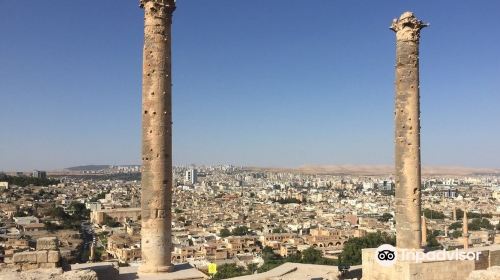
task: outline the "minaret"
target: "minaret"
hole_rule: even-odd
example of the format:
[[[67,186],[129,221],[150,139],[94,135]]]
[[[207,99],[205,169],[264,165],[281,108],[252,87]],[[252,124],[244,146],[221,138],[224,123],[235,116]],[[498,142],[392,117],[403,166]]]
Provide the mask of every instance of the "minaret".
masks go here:
[[[396,73],[395,86],[396,90],[395,97],[395,140],[396,190],[395,194],[396,234],[396,244],[398,248],[407,249],[419,249],[422,243],[421,222],[421,173],[420,150],[420,121],[419,88],[419,46],[420,30],[427,26],[410,12],[404,12],[399,19],[394,19],[391,28],[396,34]]]
[[[469,245],[469,238],[468,227],[468,223],[467,212],[465,208],[463,218],[463,235],[462,233],[464,244],[464,249],[468,249]]]
[[[141,245],[142,263],[139,269],[140,273],[155,273],[172,271],[171,259],[172,244],[171,235],[171,213],[173,176],[172,171],[172,132],[171,89],[172,82],[171,73],[171,30],[172,16],[175,6],[175,0],[140,0],[140,5],[144,10],[144,38],[142,84],[142,157],[141,202],[142,214]]]
[[[424,215],[422,215],[421,220],[422,226],[421,224],[422,232],[422,236],[421,234],[422,242],[422,247],[425,247],[427,244],[427,231],[426,220]]]
[[[90,262],[94,262],[95,258],[95,242],[92,242],[90,248],[90,253],[89,260]]]

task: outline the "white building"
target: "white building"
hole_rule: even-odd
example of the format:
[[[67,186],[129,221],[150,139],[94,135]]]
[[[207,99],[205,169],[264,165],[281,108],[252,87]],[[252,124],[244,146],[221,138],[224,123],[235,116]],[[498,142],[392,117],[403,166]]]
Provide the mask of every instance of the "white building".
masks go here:
[[[191,170],[187,170],[185,174],[185,181],[190,183],[191,184],[195,184],[197,181],[197,173],[196,169],[189,169]]]

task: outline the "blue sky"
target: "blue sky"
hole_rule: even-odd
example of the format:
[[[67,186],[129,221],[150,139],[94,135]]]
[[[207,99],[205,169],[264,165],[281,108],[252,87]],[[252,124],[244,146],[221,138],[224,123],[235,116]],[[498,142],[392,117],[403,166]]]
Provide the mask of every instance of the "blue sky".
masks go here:
[[[240,0],[179,0],[174,14],[173,37],[173,70],[174,164],[201,164],[224,163],[265,166],[297,166],[305,164],[393,164],[393,95],[395,36],[388,28],[392,19],[409,9],[432,26],[422,31],[421,60],[422,160],[424,165],[455,165],[477,167],[500,167],[500,109],[500,51],[500,1],[426,1]],[[34,1],[0,0],[0,119],[2,127],[0,137],[0,170],[54,169],[83,164],[140,164],[140,116],[143,13],[135,0],[114,0]]]

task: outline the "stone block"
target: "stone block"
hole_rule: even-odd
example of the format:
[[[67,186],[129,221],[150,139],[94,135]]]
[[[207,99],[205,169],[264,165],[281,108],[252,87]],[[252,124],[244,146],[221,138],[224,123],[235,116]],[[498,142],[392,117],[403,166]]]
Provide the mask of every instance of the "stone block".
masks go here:
[[[44,250],[45,251],[38,251],[36,252],[37,256],[37,263],[46,263],[48,260],[48,252]]]
[[[13,262],[17,264],[18,263],[36,263],[37,261],[37,256],[36,252],[18,252],[20,253],[15,253],[13,256]]]
[[[11,271],[21,271],[21,264],[11,264],[7,266],[4,270]],[[3,271],[2,272],[3,274]]]
[[[24,271],[36,269],[38,269],[38,264],[34,263],[23,263],[21,266],[21,270]]]
[[[57,268],[57,263],[40,263],[38,264],[39,268],[44,269],[48,269]]]
[[[486,270],[478,270],[471,272],[467,279],[468,280],[496,280],[500,279],[500,266],[493,266],[495,267],[491,267]]]
[[[89,270],[78,270],[74,271],[68,271],[62,274],[61,280],[96,280],[100,279],[97,276],[96,272]]]
[[[495,266],[500,266],[500,250],[490,250],[489,255],[489,265],[490,267]]]
[[[48,251],[48,253],[47,262],[51,263],[55,263],[59,262],[60,258],[60,256],[59,251]]]
[[[39,238],[36,243],[36,250],[57,250],[58,248],[58,239],[55,237],[42,237],[44,238]]]

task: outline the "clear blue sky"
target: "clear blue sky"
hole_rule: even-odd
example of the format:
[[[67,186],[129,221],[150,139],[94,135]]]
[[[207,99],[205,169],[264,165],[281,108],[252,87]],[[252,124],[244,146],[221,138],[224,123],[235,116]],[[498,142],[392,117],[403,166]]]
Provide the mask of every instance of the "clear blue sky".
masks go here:
[[[174,164],[230,163],[240,165],[279,166],[298,166],[304,164],[393,164],[393,95],[395,36],[388,28],[392,19],[409,9],[432,26],[423,30],[421,45],[422,162],[427,165],[454,165],[478,167],[500,167],[500,32],[500,1],[429,1],[237,0],[179,0],[174,15],[173,40]],[[0,119],[2,127],[0,137],[0,170],[52,169],[84,164],[140,164],[140,118],[143,11],[138,8],[138,0],[67,0],[37,1],[0,0]]]

